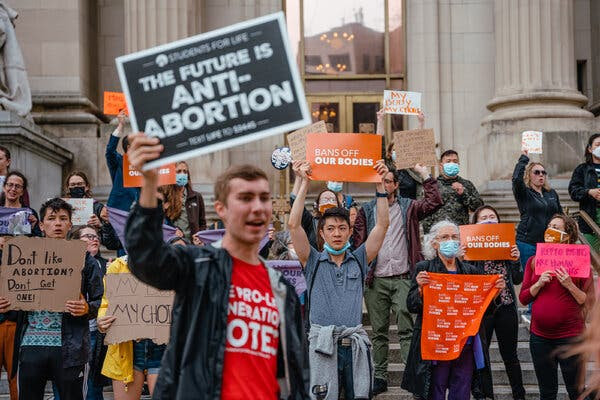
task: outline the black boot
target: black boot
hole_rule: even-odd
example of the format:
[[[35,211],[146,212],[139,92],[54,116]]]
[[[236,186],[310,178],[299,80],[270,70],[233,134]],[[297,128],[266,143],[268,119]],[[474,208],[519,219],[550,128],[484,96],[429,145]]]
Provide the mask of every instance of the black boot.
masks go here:
[[[374,380],[373,391],[373,395],[375,396],[379,394],[387,391],[387,380],[379,378],[375,378]]]

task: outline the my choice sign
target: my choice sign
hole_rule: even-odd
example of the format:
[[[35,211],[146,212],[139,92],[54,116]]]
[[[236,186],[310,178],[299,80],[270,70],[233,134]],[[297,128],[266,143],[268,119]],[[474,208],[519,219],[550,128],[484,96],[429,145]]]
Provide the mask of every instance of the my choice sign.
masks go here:
[[[160,158],[146,165],[150,168],[245,143],[302,127],[311,122],[296,64],[290,51],[284,20],[284,14],[280,12],[150,49],[117,58],[116,62],[122,87],[127,99],[133,130],[145,132],[160,139],[165,148]]]

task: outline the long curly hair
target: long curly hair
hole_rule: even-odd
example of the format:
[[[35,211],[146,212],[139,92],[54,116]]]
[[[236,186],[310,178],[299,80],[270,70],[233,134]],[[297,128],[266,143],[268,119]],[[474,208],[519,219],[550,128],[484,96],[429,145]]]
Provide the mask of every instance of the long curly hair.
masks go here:
[[[530,162],[526,167],[523,178],[526,186],[530,188],[532,188],[531,183],[531,178],[530,178],[533,167],[537,166],[541,166],[545,168],[543,164],[538,162]],[[547,175],[546,178],[544,182],[543,187],[546,191],[550,191],[551,189],[549,183]]]
[[[168,206],[165,210],[165,214],[171,222],[177,221],[181,215],[183,210],[183,199],[180,191],[178,185],[172,184],[174,185],[168,185],[162,186],[159,190],[164,196],[164,203],[168,204]]]

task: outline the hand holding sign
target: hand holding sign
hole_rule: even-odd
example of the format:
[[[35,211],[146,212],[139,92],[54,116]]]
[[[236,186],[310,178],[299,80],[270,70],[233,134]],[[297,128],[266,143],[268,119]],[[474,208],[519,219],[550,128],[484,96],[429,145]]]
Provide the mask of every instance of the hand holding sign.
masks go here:
[[[574,284],[568,272],[565,268],[560,267],[555,270],[555,272],[556,276],[560,284],[567,289],[574,286]]]
[[[155,169],[144,171],[143,168],[145,164],[159,157],[164,148],[162,144],[160,144],[159,139],[155,137],[149,137],[141,132],[129,135],[130,146],[127,153],[132,166],[141,171],[146,179],[156,179],[158,175],[157,170]]]
[[[68,300],[65,307],[67,312],[69,312],[72,316],[79,317],[86,315],[89,311],[89,306],[83,295],[80,294],[79,300]]]

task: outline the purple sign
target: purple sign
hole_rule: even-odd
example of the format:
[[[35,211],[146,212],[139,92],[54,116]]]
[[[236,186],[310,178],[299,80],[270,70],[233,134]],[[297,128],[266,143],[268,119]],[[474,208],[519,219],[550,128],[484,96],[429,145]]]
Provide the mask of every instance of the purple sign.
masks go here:
[[[124,249],[126,250],[125,240],[124,236],[124,232],[125,226],[129,213],[121,210],[110,207],[107,207],[108,211],[109,221],[116,233]],[[163,235],[163,239],[166,243],[170,239],[175,236],[176,228],[164,224],[162,225]]]
[[[299,261],[291,260],[267,260],[267,266],[279,270],[287,281],[294,286],[298,295],[306,291],[306,282],[303,271],[302,267]]]

